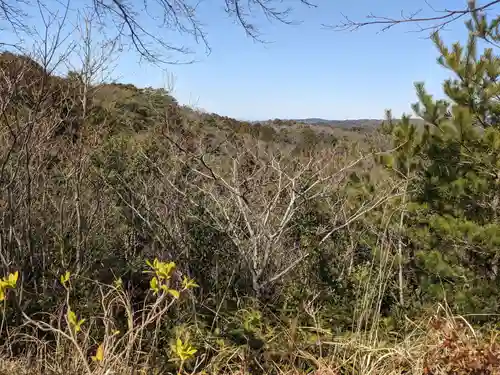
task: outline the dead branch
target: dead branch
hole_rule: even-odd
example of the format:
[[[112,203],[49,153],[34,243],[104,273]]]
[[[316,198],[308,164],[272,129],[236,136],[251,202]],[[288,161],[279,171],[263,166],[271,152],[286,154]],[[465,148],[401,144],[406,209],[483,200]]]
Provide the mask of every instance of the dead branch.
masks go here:
[[[482,5],[476,5],[476,1],[469,1],[467,5],[462,8],[454,9],[436,9],[426,0],[425,2],[428,8],[436,15],[430,16],[420,16],[423,10],[422,8],[407,14],[402,9],[399,17],[391,17],[376,15],[372,12],[367,16],[365,21],[359,21],[353,20],[344,14],[342,14],[344,19],[341,23],[334,25],[323,24],[323,27],[340,31],[353,31],[368,26],[377,25],[382,26],[381,31],[386,31],[398,25],[411,23],[417,25],[419,31],[428,31],[435,32],[444,28],[450,24],[468,15],[485,12],[492,9],[500,3],[499,0],[490,1]],[[429,26],[422,26],[419,24],[426,24]]]

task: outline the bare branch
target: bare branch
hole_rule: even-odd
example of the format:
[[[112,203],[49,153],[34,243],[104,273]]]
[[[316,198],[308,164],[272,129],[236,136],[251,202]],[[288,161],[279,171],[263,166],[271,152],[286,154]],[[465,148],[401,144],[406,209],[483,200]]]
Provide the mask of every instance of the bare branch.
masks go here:
[[[494,0],[482,5],[476,6],[474,2],[469,1],[469,5],[460,9],[436,9],[426,0],[427,6],[438,15],[425,17],[419,16],[423,8],[406,15],[402,9],[399,18],[376,15],[371,13],[366,17],[367,21],[356,21],[343,14],[344,21],[336,25],[331,25],[323,24],[323,27],[340,31],[348,30],[353,31],[366,26],[374,25],[378,25],[382,26],[381,31],[386,31],[397,25],[412,23],[417,24],[420,31],[430,31],[434,32],[442,29],[452,23],[465,16],[478,12],[482,12],[490,9],[499,4],[500,0]],[[421,23],[430,23],[430,26],[423,27],[419,25]]]
[[[141,59],[158,64],[188,64],[196,61],[189,57],[194,51],[184,43],[172,43],[172,34],[186,35],[191,41],[204,46],[207,53],[211,51],[204,28],[206,27],[199,18],[201,0],[144,0],[143,2],[131,0],[85,0],[81,1],[69,0],[58,0],[51,2],[44,0],[0,0],[0,28],[22,39],[22,35],[31,36],[32,29],[25,25],[33,24],[30,19],[35,18],[44,20],[44,15],[37,10],[40,8],[49,13],[49,8],[70,11],[71,15],[78,14],[83,9],[96,14],[96,23],[100,23],[109,34],[106,38],[117,40],[122,48],[130,48],[136,51]],[[245,31],[246,35],[257,41],[264,42],[254,19],[255,14],[261,14],[269,21],[277,21],[289,25],[298,23],[290,19],[292,7],[283,5],[280,0],[224,0],[225,11]],[[0,40],[0,46],[16,48],[19,44],[9,40]],[[58,14],[57,22],[70,23],[68,15]],[[315,6],[306,0],[296,0],[298,4],[310,7]],[[52,10],[54,16],[56,11]]]

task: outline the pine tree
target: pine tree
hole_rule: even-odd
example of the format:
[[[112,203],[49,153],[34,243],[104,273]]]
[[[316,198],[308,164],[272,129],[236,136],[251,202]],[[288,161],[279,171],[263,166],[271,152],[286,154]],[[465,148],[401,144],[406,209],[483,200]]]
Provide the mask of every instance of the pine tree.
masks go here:
[[[442,86],[447,100],[436,100],[427,92],[423,83],[415,83],[419,102],[414,105],[412,110],[426,122],[422,128],[412,125],[406,116],[398,125],[387,121],[384,128],[391,132],[396,150],[392,155],[391,168],[408,182],[405,192],[408,200],[407,209],[411,211],[402,224],[408,245],[404,256],[415,253],[406,264],[412,264],[412,270],[407,267],[404,277],[413,279],[414,290],[407,292],[420,295],[424,302],[442,302],[443,298],[460,312],[491,313],[499,309],[500,279],[497,271],[500,260],[500,222],[498,217],[500,196],[500,76],[500,59],[495,52],[496,43],[500,41],[500,15],[489,22],[485,15],[475,12],[466,24],[470,35],[465,46],[455,42],[450,48],[445,46],[438,32],[432,38],[440,54],[437,63],[454,74],[454,78],[447,79]],[[478,57],[478,43],[490,44]]]

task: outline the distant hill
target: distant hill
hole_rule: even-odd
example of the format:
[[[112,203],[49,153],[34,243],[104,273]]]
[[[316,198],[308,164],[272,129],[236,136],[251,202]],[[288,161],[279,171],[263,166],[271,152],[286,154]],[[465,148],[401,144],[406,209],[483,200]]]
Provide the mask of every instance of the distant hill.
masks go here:
[[[299,123],[328,125],[343,128],[353,128],[357,127],[368,128],[373,128],[378,126],[384,120],[378,119],[368,119],[346,120],[331,120],[319,118],[307,118],[305,119],[297,119],[291,120]]]
[[[289,120],[298,123],[313,125],[317,125],[330,126],[347,129],[358,128],[366,128],[364,129],[374,128],[378,127],[384,120],[380,119],[367,119],[345,120],[331,120],[319,118],[307,118],[303,119],[297,119]],[[423,124],[423,119],[415,118],[410,121],[417,125]]]

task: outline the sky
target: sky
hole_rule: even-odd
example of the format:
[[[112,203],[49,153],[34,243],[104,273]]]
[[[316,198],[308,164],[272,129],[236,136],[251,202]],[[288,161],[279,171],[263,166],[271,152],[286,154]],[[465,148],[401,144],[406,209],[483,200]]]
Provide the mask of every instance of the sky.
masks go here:
[[[416,32],[417,25],[400,25],[381,33],[381,26],[368,26],[355,31],[336,31],[323,28],[321,24],[338,24],[344,14],[355,20],[362,20],[370,11],[377,15],[398,17],[402,9],[408,12],[423,8],[422,15],[433,14],[426,2],[438,9],[463,7],[465,0],[415,0],[403,2],[396,0],[381,0],[377,2],[362,0],[339,1],[316,0],[317,9],[297,4],[289,19],[302,21],[297,25],[286,25],[276,22],[270,23],[261,15],[254,19],[267,43],[255,42],[223,11],[223,0],[204,0],[199,7],[198,17],[203,23],[211,49],[207,56],[205,46],[193,43],[190,37],[169,32],[164,35],[158,29],[158,36],[177,44],[185,44],[194,49],[196,62],[192,64],[157,67],[139,62],[133,52],[122,53],[112,74],[120,81],[142,87],[172,87],[174,95],[180,103],[194,106],[203,110],[244,120],[260,120],[276,118],[296,118],[319,117],[329,119],[383,118],[385,109],[392,109],[394,115],[411,112],[411,106],[416,100],[413,82],[425,81],[429,92],[441,97],[441,83],[450,74],[436,64],[437,52],[432,42],[426,38],[427,34]],[[441,33],[446,41],[465,40],[463,21],[459,20]],[[140,20],[149,22],[145,15]]]

